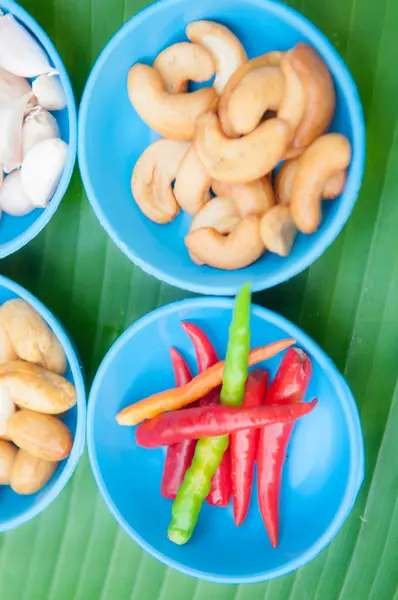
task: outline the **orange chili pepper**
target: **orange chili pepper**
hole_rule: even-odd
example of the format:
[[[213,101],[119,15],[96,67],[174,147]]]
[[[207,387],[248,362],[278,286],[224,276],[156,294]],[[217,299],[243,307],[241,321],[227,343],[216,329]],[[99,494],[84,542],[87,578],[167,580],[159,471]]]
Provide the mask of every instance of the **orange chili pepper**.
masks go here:
[[[220,361],[205,371],[196,376],[188,383],[178,388],[175,388],[151,395],[147,398],[130,405],[119,412],[116,418],[118,423],[125,426],[132,426],[137,424],[146,419],[152,418],[167,411],[176,410],[199,399],[204,396],[213,389],[221,384],[222,380],[225,361]],[[285,339],[260,347],[250,350],[248,364],[251,366],[268,359],[281,352],[297,342],[293,339]]]

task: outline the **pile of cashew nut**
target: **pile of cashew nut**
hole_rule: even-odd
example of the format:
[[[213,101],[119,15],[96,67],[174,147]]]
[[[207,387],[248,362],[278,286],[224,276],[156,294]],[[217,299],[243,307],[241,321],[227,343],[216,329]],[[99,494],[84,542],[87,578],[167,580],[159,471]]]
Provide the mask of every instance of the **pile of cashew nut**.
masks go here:
[[[76,389],[64,376],[67,369],[67,361],[63,348],[54,333],[35,309],[23,300],[17,298],[5,302],[0,308],[0,486],[10,485],[13,491],[20,495],[35,494],[51,479],[60,461],[70,455],[73,443],[72,433],[60,417],[76,404]]]
[[[334,116],[336,101],[334,83],[328,68],[317,52],[308,44],[300,43],[286,52],[273,51],[250,60],[237,37],[223,25],[208,21],[198,21],[187,25],[186,32],[189,42],[176,43],[162,51],[151,66],[136,63],[128,73],[128,92],[131,103],[144,122],[163,137],[145,150],[134,167],[131,183],[133,197],[143,213],[154,222],[162,224],[172,221],[181,209],[192,215],[193,219],[185,242],[193,262],[230,270],[242,268],[254,262],[267,250],[284,257],[290,253],[298,231],[309,234],[317,230],[322,220],[322,200],[337,198],[344,190],[347,169],[351,160],[351,147],[347,138],[337,133],[326,133]],[[215,76],[214,84],[188,93],[188,81],[205,82]]]

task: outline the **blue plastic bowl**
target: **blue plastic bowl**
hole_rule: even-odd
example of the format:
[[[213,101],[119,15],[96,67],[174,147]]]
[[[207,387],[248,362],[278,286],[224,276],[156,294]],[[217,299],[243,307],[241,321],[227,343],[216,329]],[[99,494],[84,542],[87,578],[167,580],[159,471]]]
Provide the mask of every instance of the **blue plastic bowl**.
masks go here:
[[[60,57],[48,36],[31,16],[20,6],[12,0],[0,0],[0,9],[5,13],[11,12],[37,39],[46,51],[51,63],[59,73],[61,81],[67,100],[67,107],[61,111],[52,112],[58,123],[60,131],[60,136],[69,146],[67,160],[63,174],[56,191],[53,197],[45,209],[37,209],[23,217],[14,217],[3,213],[0,224],[0,259],[15,252],[28,243],[42,230],[54,214],[67,190],[72,174],[76,158],[77,134],[77,122],[75,102],[70,80]]]
[[[171,345],[180,349],[195,373],[196,367],[192,345],[180,326],[181,321],[190,320],[203,327],[213,342],[220,357],[224,357],[232,311],[232,299],[200,298],[175,303],[152,312],[129,328],[113,345],[98,370],[89,398],[87,436],[89,456],[95,479],[109,509],[123,529],[143,548],[165,564],[189,575],[215,582],[232,583],[256,582],[281,576],[306,564],[330,543],[347,518],[353,506],[364,476],[364,448],[360,422],[355,401],[345,381],[329,358],[306,334],[281,316],[255,305],[252,311],[252,347],[287,337],[294,337],[299,345],[310,355],[313,362],[313,376],[306,399],[319,398],[319,404],[311,414],[297,422],[288,452],[289,457],[284,470],[281,503],[280,543],[278,549],[272,549],[260,515],[255,487],[247,519],[240,528],[234,526],[231,504],[226,510],[204,504],[193,538],[186,546],[176,546],[167,539],[167,529],[171,515],[171,503],[160,495],[160,486],[165,454],[165,449],[147,450],[137,447],[133,428],[118,426],[115,415],[125,406],[150,394],[174,386],[174,381],[169,352]],[[281,359],[279,355],[264,365],[274,375]]]
[[[62,419],[71,431],[74,439],[72,451],[68,458],[61,461],[51,480],[37,493],[29,496],[18,495],[8,486],[0,486],[0,533],[13,529],[25,523],[43,511],[58,495],[67,483],[73,473],[84,450],[86,411],[86,401],[82,367],[80,366],[78,357],[72,341],[60,324],[48,309],[35,297],[22,287],[4,276],[0,276],[0,305],[13,298],[21,298],[30,304],[44,319],[60,341],[66,355],[68,367],[65,377],[75,386],[77,395],[77,404],[65,414]]]
[[[354,82],[343,61],[330,43],[311,22],[289,7],[265,0],[202,0],[196,3],[191,0],[163,0],[152,5],[135,16],[121,28],[106,46],[96,63],[89,78],[80,107],[78,149],[80,169],[88,197],[101,223],[116,244],[132,261],[157,278],[184,289],[205,294],[232,295],[248,280],[252,281],[254,291],[271,287],[289,279],[311,265],[335,239],[348,219],[357,197],[363,174],[365,151],[365,131],[361,105]],[[185,27],[189,22],[204,18],[222,22],[236,33],[251,57],[273,50],[286,50],[302,40],[312,44],[324,58],[334,76],[337,92],[337,109],[331,130],[345,134],[350,140],[354,151],[346,187],[340,199],[324,204],[323,222],[316,235],[299,235],[290,257],[283,259],[268,252],[256,263],[242,270],[231,272],[196,265],[190,260],[184,241],[191,218],[182,213],[169,225],[158,225],[150,221],[140,212],[131,195],[130,178],[135,163],[146,147],[158,137],[140,118],[130,104],[127,94],[127,74],[130,67],[139,61],[151,63],[160,51],[171,44],[185,39]]]

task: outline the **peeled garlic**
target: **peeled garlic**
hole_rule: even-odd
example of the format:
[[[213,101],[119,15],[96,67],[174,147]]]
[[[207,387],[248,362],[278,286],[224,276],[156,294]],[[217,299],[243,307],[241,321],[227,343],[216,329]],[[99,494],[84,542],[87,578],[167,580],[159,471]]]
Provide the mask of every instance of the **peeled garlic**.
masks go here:
[[[16,406],[12,400],[5,386],[0,384],[0,437],[5,437],[7,433],[7,423],[10,417],[14,414],[16,410]]]
[[[27,94],[31,91],[31,87],[29,83],[25,78],[19,77],[11,73],[0,67],[0,104],[8,103],[14,100],[18,99]]]
[[[22,132],[23,120],[25,112],[33,93],[31,91],[19,99],[0,106],[0,164],[3,164],[5,172],[10,172],[21,166],[22,158]],[[0,39],[1,37],[1,29],[0,31]]]
[[[25,157],[31,148],[44,140],[49,139],[58,138],[60,134],[58,125],[56,119],[46,110],[39,108],[35,109],[27,116],[23,125],[22,134],[22,149],[23,157]]]
[[[25,193],[22,186],[20,169],[14,171],[6,177],[3,184],[0,189],[0,209],[6,213],[13,216],[23,216],[33,211],[35,207],[34,207],[32,202]]]
[[[48,110],[61,110],[66,107],[66,98],[57,72],[53,72],[53,73],[41,75],[33,81],[32,86],[33,91],[36,98],[41,107]]]
[[[26,194],[31,200],[35,207],[45,207],[53,195],[61,177],[66,162],[68,150],[68,145],[60,139],[47,139],[34,146],[28,153],[23,161],[21,171],[22,186]]]
[[[52,68],[45,52],[40,45],[28,31],[10,14],[0,16],[0,65],[9,72],[22,77],[31,78],[49,72]]]

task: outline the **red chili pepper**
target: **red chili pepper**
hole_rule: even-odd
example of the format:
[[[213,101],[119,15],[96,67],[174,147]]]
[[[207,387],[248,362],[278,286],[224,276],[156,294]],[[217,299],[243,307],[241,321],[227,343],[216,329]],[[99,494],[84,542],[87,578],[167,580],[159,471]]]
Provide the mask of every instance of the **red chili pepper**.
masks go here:
[[[184,479],[185,473],[191,464],[195,450],[196,442],[193,440],[185,440],[168,447],[165,461],[161,486],[161,494],[168,499],[175,499],[178,490]],[[171,348],[170,351],[176,386],[179,387],[191,381],[192,377],[188,365],[182,356],[175,348]]]
[[[229,447],[225,452],[221,463],[212,479],[211,485],[211,489],[206,499],[210,505],[224,507],[228,505],[230,501],[231,493],[230,456]],[[201,328],[194,324],[189,322],[182,322],[181,325],[190,338],[194,346],[196,354],[198,366],[198,372],[201,373],[218,362],[218,358],[215,349],[208,337]],[[213,390],[203,398],[199,400],[199,406],[218,404],[220,400],[220,388]]]
[[[198,367],[198,372],[200,373],[206,370],[218,362],[218,358],[214,348],[208,337],[201,328],[194,324],[189,322],[182,322],[181,325],[183,329],[189,336],[193,344],[195,349]]]
[[[210,491],[206,498],[207,503],[212,506],[225,507],[229,504],[231,496],[231,478],[230,455],[229,447],[227,448],[224,453],[222,460],[217,470],[212,479]]]
[[[259,430],[247,429],[230,435],[231,473],[232,493],[235,524],[238,526],[242,524],[246,517],[250,501],[254,471],[254,465],[257,453],[259,434]],[[264,403],[269,376],[268,372],[262,369],[257,369],[250,372],[246,384],[242,408],[249,408],[260,406]]]
[[[294,422],[285,424],[281,423],[266,427],[260,431],[257,456],[258,464],[258,494],[260,509],[272,546],[277,548],[278,542],[279,516],[279,502],[283,468],[286,457],[286,451],[294,426]],[[300,403],[304,397],[310,381],[312,370],[311,360],[304,351],[298,348],[289,348],[284,356],[274,380],[271,384],[266,397],[266,404],[280,406]]]
[[[142,447],[151,448],[173,444],[186,439],[196,439],[228,435],[246,429],[258,429],[274,423],[288,423],[311,412],[317,404],[317,400],[311,401],[313,402],[280,406],[264,406],[249,408],[237,408],[220,405],[190,408],[163,414],[150,420],[145,421],[136,427],[136,440],[138,445]]]
[[[179,388],[175,388],[156,393],[146,398],[132,404],[124,408],[116,415],[116,419],[119,424],[123,426],[133,426],[143,421],[154,417],[165,412],[179,409],[198,400],[214,389],[222,383],[225,361],[220,361],[192,379],[192,381]],[[284,339],[250,350],[248,358],[249,367],[255,365],[276,355],[295,343],[295,339]]]

